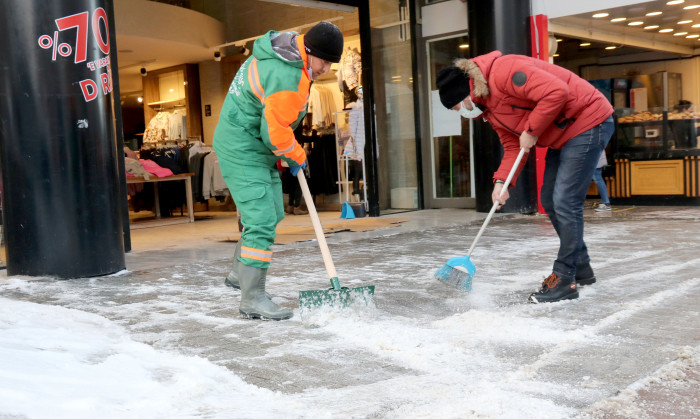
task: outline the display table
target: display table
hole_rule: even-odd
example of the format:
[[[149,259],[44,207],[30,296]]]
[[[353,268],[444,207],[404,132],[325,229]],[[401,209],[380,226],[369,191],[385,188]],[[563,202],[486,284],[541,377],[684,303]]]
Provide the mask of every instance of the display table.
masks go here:
[[[156,219],[161,219],[160,206],[158,192],[158,188],[157,186],[159,182],[183,180],[185,181],[186,198],[188,218],[185,222],[194,222],[193,196],[192,191],[192,185],[191,180],[195,173],[185,173],[164,177],[158,177],[154,175],[147,179],[140,177],[127,177],[127,184],[138,183],[153,183],[155,198],[155,209]],[[164,224],[169,224],[173,222],[161,223]]]

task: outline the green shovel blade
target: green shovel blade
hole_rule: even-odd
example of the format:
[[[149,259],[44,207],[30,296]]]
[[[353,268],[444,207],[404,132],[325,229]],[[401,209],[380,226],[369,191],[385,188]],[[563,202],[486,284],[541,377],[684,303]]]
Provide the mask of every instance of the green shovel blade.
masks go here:
[[[300,291],[299,296],[299,303],[301,308],[309,309],[326,305],[336,307],[346,307],[352,305],[357,302],[361,302],[368,306],[373,300],[375,286],[362,286],[364,287],[351,288],[343,287],[339,289],[330,288],[326,290],[320,290]]]

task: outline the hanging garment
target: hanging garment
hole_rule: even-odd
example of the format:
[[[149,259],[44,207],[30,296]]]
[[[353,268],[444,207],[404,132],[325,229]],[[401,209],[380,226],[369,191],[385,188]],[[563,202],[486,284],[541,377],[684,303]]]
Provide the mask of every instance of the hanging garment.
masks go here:
[[[208,199],[212,197],[230,195],[222,174],[217,156],[215,152],[211,152],[205,156],[203,161],[202,182],[202,195],[204,199]]]
[[[187,139],[187,120],[185,112],[182,110],[176,110],[169,116],[169,130],[168,139]]]
[[[364,156],[365,137],[364,114],[364,108],[361,99],[358,99],[352,106],[349,116],[349,132],[354,141],[356,154],[356,160],[363,160]]]
[[[338,82],[341,89],[343,89],[342,82],[344,81],[349,89],[353,90],[361,84],[361,73],[362,71],[361,56],[357,50],[348,48],[341,58],[339,65],[339,69],[337,73]]]
[[[146,143],[161,141],[168,135],[170,128],[170,114],[167,112],[158,112],[149,122],[147,127],[144,133],[143,142]]]

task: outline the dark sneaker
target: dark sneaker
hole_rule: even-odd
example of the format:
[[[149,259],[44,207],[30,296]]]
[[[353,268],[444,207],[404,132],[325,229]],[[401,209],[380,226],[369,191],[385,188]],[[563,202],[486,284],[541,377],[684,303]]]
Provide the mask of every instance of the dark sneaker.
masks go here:
[[[540,290],[538,292],[534,293],[529,296],[529,302],[534,303],[554,302],[569,299],[577,299],[579,296],[575,281],[568,279],[564,279],[553,273],[545,279]]]
[[[575,281],[578,286],[590,285],[596,282],[596,279],[593,271],[589,263],[577,266]]]

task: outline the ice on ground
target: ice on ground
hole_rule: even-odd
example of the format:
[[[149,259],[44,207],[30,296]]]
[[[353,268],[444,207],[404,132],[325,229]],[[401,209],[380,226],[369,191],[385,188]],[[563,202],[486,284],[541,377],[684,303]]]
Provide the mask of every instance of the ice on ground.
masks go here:
[[[580,288],[581,299],[537,306],[526,303],[527,295],[538,287],[550,268],[557,241],[546,222],[493,223],[472,256],[477,269],[471,292],[461,292],[434,279],[433,274],[445,261],[445,254],[459,255],[479,226],[373,238],[362,242],[339,243],[332,246],[342,284],[375,285],[374,306],[326,307],[302,314],[297,299],[299,290],[317,289],[328,283],[321,258],[302,246],[277,251],[266,288],[278,303],[295,310],[295,318],[282,322],[245,321],[237,312],[241,292],[225,287],[222,282],[231,265],[229,260],[180,264],[157,272],[133,271],[116,276],[65,281],[11,277],[0,283],[0,415],[36,418],[149,417],[266,418],[275,417],[566,418],[598,412],[620,416],[641,414],[636,399],[644,383],[665,380],[682,381],[686,370],[672,363],[697,359],[700,282],[697,234],[685,221],[587,223],[586,237],[598,283]]]

